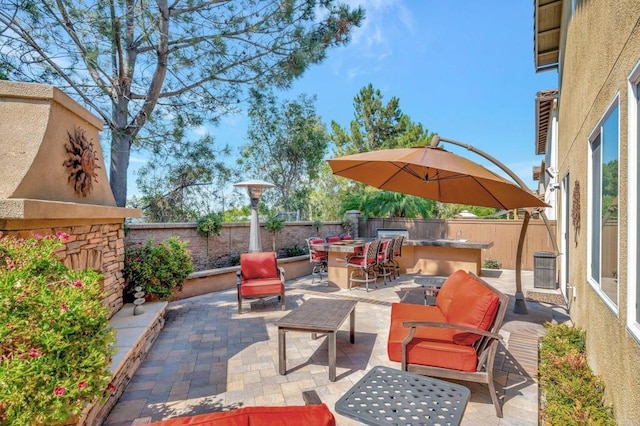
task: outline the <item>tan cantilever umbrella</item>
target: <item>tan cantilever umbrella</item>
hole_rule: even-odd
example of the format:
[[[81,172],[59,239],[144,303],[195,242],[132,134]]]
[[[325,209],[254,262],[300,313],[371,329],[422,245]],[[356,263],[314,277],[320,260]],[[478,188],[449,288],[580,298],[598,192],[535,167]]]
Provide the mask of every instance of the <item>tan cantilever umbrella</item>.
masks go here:
[[[334,174],[352,179],[382,189],[419,196],[443,202],[484,206],[505,209],[547,207],[549,206],[529,192],[522,181],[509,170],[508,174],[521,185],[519,187],[478,164],[438,147],[437,144],[442,141],[465,147],[488,159],[504,170],[508,170],[502,163],[485,153],[472,147],[450,139],[443,139],[436,135],[432,141],[432,146],[421,148],[402,148],[374,151],[335,158],[328,161]],[[521,230],[516,257],[516,289],[514,313],[528,313],[522,291],[521,262],[525,235],[530,215],[526,212]]]
[[[547,207],[547,205],[530,192],[495,174],[479,164],[438,147],[422,147],[420,148],[396,148],[349,155],[328,160],[334,174],[358,181],[381,189],[413,195],[442,202],[510,209],[526,207]]]

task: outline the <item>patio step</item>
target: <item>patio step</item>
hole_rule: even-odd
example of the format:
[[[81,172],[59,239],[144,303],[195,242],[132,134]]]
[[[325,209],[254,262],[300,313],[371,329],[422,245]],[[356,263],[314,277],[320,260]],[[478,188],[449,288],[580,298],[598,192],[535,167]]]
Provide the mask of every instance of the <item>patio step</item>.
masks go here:
[[[85,410],[87,416],[82,419],[81,424],[86,425],[101,425],[126,388],[130,380],[134,375],[137,369],[153,345],[160,332],[164,328],[165,319],[164,319],[167,302],[144,303],[144,312],[139,315],[133,315],[133,304],[127,304],[108,321],[116,333],[116,342],[117,352],[113,357],[111,368],[112,378],[112,383],[116,388],[103,405],[94,404],[89,410]]]

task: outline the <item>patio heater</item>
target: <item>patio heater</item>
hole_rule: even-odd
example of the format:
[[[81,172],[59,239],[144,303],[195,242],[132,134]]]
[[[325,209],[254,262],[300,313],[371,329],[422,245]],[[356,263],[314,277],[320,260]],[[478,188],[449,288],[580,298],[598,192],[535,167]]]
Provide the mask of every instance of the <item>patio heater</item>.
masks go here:
[[[529,210],[525,210],[525,215],[521,229],[516,256],[516,288],[514,310],[513,312],[517,314],[527,314],[528,312],[522,288],[522,276],[521,272],[522,266],[522,256],[525,237],[530,218],[530,214]],[[496,165],[506,173],[524,190],[529,190],[526,185],[516,174],[500,161],[483,151],[471,145],[436,135],[432,138],[430,146],[437,147],[440,142],[450,143],[464,148],[481,156]],[[552,231],[544,210],[539,210],[540,215],[543,219],[553,246],[555,253],[559,252],[555,235]]]
[[[237,183],[234,184],[235,187],[246,187],[251,201],[251,208],[252,210],[250,226],[249,253],[257,252],[261,252],[262,250],[258,217],[258,204],[261,196],[264,189],[275,187],[275,185],[266,181],[256,180],[250,180]]]

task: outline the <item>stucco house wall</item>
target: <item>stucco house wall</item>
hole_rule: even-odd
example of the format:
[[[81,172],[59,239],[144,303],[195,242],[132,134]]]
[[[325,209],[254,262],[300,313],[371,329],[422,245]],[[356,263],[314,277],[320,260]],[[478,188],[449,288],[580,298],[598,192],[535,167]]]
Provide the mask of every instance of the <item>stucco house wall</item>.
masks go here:
[[[570,18],[565,20],[565,44],[561,45],[558,156],[559,177],[570,171],[571,189],[577,180],[580,186],[580,228],[578,232],[571,226],[569,284],[575,288],[570,313],[576,325],[586,330],[589,363],[596,374],[604,379],[606,387],[606,399],[614,405],[615,414],[619,424],[636,424],[640,418],[640,344],[626,328],[628,282],[627,259],[629,252],[626,236],[630,226],[626,218],[628,185],[632,185],[637,192],[637,182],[629,182],[627,178],[628,144],[628,77],[640,59],[640,3],[636,0],[578,0]],[[589,187],[588,172],[590,151],[589,136],[610,106],[617,99],[619,103],[619,201],[618,292],[617,309],[611,309],[588,282],[589,266],[588,243]],[[571,15],[571,1],[565,1],[563,13]],[[562,222],[566,210],[561,208],[557,222]]]

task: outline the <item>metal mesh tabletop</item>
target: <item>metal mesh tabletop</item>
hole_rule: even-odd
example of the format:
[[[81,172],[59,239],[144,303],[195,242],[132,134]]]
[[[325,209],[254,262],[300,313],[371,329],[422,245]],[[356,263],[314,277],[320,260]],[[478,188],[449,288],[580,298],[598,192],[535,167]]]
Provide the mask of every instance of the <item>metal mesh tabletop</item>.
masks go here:
[[[470,396],[470,390],[464,386],[391,368],[380,366],[375,366],[343,396],[336,403],[335,408],[336,412],[370,425],[459,425]]]

